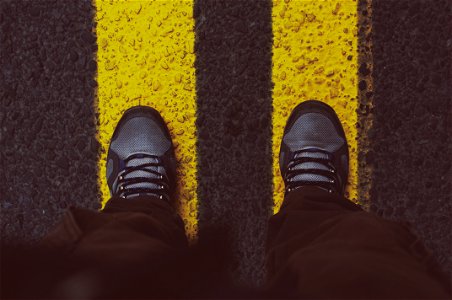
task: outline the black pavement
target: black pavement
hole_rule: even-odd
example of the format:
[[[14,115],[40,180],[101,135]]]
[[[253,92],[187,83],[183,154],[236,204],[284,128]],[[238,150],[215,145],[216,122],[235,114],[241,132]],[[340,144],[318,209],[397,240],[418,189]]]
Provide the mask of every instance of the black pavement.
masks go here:
[[[12,243],[33,243],[44,235],[58,220],[69,205],[98,209],[97,172],[98,145],[96,139],[95,87],[97,38],[93,35],[95,11],[91,1],[1,1],[0,6],[0,144],[1,171],[4,178],[0,182],[0,228],[2,241]],[[411,223],[421,239],[433,252],[444,270],[452,271],[451,246],[452,211],[451,202],[451,138],[450,65],[451,41],[450,2],[446,0],[435,1],[407,0],[399,1],[373,0],[371,10],[361,0],[360,8],[360,27],[359,42],[360,53],[359,84],[361,106],[359,110],[361,138],[360,173],[368,166],[373,170],[372,177],[362,179],[361,189],[371,182],[370,198],[363,202],[370,210],[386,218]],[[271,211],[271,3],[267,1],[235,1],[229,2],[195,1],[196,61],[198,117],[199,188],[200,204],[200,241],[214,222],[222,231],[226,227],[234,249],[229,268],[240,282],[258,283],[262,281],[263,247],[265,236],[265,221]]]

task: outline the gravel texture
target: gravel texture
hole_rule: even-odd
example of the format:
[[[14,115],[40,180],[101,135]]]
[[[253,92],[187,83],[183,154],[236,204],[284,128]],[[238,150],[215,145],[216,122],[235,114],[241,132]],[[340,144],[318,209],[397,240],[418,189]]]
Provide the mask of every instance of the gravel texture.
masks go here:
[[[94,59],[97,47],[93,31],[93,8],[90,1],[14,1],[0,1],[0,95],[1,101],[0,122],[0,156],[3,178],[0,182],[0,227],[2,240],[15,243],[35,241],[44,235],[60,218],[67,207],[73,205],[92,208],[97,208],[97,196],[96,163],[98,148],[95,136],[96,126],[93,104],[96,86],[95,77],[97,65]]]
[[[271,213],[272,201],[271,118],[271,45],[272,39],[271,16],[271,3],[267,1],[206,1],[195,2],[196,38],[195,50],[197,56],[196,61],[198,117],[197,121],[198,131],[199,189],[199,229],[201,242],[211,234],[211,230],[219,230],[227,236],[231,237],[231,255],[230,270],[237,282],[253,282],[257,284],[263,281],[264,248],[266,235],[267,220]]]
[[[373,114],[373,130],[369,131],[370,149],[365,158],[367,163],[373,166],[371,197],[371,211],[390,219],[409,222],[428,248],[432,250],[445,270],[452,271],[452,240],[451,165],[452,151],[450,115],[451,117],[450,62],[451,40],[450,1],[421,1],[417,0],[389,1],[373,2],[373,81],[374,85]]]

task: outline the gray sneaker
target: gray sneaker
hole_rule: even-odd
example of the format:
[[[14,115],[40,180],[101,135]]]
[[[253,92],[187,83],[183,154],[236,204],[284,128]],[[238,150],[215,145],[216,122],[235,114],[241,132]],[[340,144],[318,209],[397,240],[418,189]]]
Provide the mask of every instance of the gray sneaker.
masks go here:
[[[119,121],[111,139],[107,159],[107,180],[111,196],[117,196],[123,198],[132,198],[141,195],[152,195],[168,201],[172,199],[176,184],[176,162],[172,140],[165,122],[155,109],[143,106],[137,106],[127,110]]]
[[[316,186],[332,193],[343,195],[348,176],[349,161],[348,148],[344,131],[340,122],[336,114],[332,108],[326,104],[319,101],[311,100],[299,104],[293,111],[286,125],[280,151],[280,169],[285,183],[286,193],[304,186]]]

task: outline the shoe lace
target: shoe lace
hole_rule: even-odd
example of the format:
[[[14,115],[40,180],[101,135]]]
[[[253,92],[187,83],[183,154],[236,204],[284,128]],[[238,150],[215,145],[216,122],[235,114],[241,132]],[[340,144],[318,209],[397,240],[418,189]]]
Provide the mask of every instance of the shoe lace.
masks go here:
[[[331,193],[341,191],[341,185],[340,180],[333,162],[333,155],[326,151],[315,148],[305,149],[295,152],[294,157],[288,164],[288,169],[283,180],[286,182],[286,192],[289,192],[299,187],[308,185],[315,186],[325,189]]]
[[[158,167],[163,166],[160,160],[157,156],[142,153],[129,156],[125,161],[126,166],[118,175],[116,194],[117,195],[122,198],[126,198],[132,195],[136,195],[141,193],[145,193],[157,195],[161,199],[165,199],[169,202],[169,193],[170,189],[169,184],[169,180],[165,173],[158,172]],[[136,165],[131,165],[133,161]]]

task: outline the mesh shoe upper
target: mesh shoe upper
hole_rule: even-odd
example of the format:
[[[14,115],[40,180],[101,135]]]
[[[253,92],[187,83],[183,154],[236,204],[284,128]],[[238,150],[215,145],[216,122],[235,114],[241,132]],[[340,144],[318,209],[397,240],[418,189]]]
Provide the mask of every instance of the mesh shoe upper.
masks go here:
[[[111,195],[117,195],[124,198],[134,197],[143,194],[153,194],[168,200],[171,196],[175,182],[175,160],[172,142],[167,128],[163,120],[157,111],[149,107],[136,106],[126,111],[117,126],[111,140],[107,160],[107,177]]]
[[[342,194],[344,190],[348,175],[348,153],[347,144],[344,132],[340,122],[333,109],[327,105],[318,101],[311,100],[302,103],[296,107],[289,118],[282,141],[280,155],[280,164],[281,174],[283,175],[287,191],[306,185],[314,185]]]

